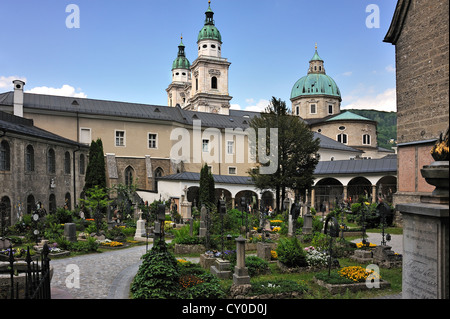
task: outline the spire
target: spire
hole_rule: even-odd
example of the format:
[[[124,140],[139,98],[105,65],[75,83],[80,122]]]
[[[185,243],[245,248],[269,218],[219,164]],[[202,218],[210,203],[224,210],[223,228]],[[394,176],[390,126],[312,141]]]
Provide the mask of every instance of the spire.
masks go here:
[[[318,54],[317,47],[318,49],[317,43],[316,41],[315,46],[315,53],[312,59],[310,60],[313,61],[323,61]]]
[[[183,40],[183,37],[181,33],[181,41],[178,47],[179,48],[178,57],[184,57],[185,55],[185,47],[182,40]]]
[[[206,12],[205,13],[206,17],[205,21],[205,25],[214,25],[214,21],[213,19],[214,13],[211,8],[211,1],[209,0],[208,3],[208,8]]]

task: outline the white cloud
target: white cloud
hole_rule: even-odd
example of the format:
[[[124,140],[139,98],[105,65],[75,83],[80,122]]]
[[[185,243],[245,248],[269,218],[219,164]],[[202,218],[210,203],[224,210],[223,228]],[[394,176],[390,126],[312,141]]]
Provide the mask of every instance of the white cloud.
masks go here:
[[[391,73],[395,73],[396,69],[396,68],[391,65],[389,65],[384,69],[388,72]]]
[[[347,71],[349,72],[345,72],[341,75],[347,76],[351,76],[353,72],[351,71]]]
[[[342,107],[342,109],[370,109],[384,111],[393,112],[397,112],[396,97],[396,88],[392,88],[388,89],[381,93],[376,95],[372,94],[363,96],[355,96],[357,95],[343,97],[343,101],[345,101],[350,104],[348,104]]]
[[[36,87],[29,90],[25,91],[26,93],[43,94],[48,95],[65,96],[70,97],[87,98],[86,94],[82,92],[77,92],[78,91],[73,87],[69,85],[65,84],[60,88],[53,88],[44,86],[40,87]],[[81,90],[79,89],[77,90],[79,91]]]
[[[14,89],[12,81],[16,80],[20,80],[26,82],[27,80],[25,77],[13,76],[4,77],[6,76],[0,76],[0,90],[5,90],[9,91]]]
[[[242,110],[256,112],[264,112],[267,107],[270,103],[270,101],[264,99],[260,99],[256,104],[254,98],[250,98],[245,100],[247,104],[251,104],[244,107],[242,107],[238,104],[231,104],[231,109],[238,110]]]

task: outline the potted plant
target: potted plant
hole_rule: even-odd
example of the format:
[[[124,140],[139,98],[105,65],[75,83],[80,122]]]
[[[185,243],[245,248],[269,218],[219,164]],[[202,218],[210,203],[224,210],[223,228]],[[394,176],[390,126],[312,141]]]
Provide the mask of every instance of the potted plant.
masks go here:
[[[425,179],[427,183],[436,187],[432,194],[433,196],[437,196],[448,197],[449,193],[449,131],[448,128],[445,136],[441,133],[440,137],[438,141],[435,145],[430,152],[435,162],[429,165],[425,166],[421,170],[421,174]]]

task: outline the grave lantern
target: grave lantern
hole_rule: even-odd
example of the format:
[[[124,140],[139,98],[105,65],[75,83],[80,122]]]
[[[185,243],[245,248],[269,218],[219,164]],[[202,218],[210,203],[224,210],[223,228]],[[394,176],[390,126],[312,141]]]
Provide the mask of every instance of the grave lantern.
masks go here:
[[[380,202],[377,206],[377,212],[380,217],[380,221],[382,225],[382,237],[381,246],[385,246],[386,244],[386,240],[390,242],[391,238],[390,234],[385,234],[385,228],[387,225],[387,220],[386,222],[387,217],[391,212],[391,208],[386,203],[382,202]]]

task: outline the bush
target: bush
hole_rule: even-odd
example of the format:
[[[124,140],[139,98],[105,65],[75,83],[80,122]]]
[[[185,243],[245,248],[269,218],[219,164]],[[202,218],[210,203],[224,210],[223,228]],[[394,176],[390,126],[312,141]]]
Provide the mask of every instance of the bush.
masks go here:
[[[281,239],[277,248],[276,251],[278,255],[278,260],[288,267],[290,268],[297,267],[303,267],[307,266],[306,256],[305,252],[301,246],[299,240],[295,237],[293,237],[288,239],[284,238]]]
[[[264,274],[268,271],[270,270],[268,263],[268,262],[256,256],[248,256],[250,257],[246,257],[245,262],[246,267],[248,268],[249,276],[252,277]]]
[[[174,299],[178,298],[181,291],[181,286],[179,282],[180,276],[180,272],[179,267],[175,258],[171,253],[167,251],[167,247],[164,241],[160,241],[154,245],[152,249],[142,257],[143,261],[131,285],[131,291],[134,299]]]
[[[259,281],[252,284],[252,288],[251,295],[271,294],[288,293],[296,292],[301,293],[307,291],[307,286],[301,283],[296,282],[291,280],[286,280],[281,280]]]

